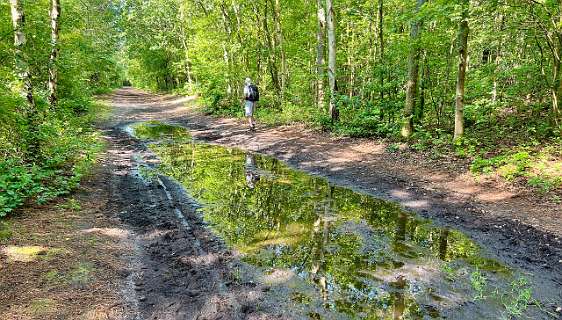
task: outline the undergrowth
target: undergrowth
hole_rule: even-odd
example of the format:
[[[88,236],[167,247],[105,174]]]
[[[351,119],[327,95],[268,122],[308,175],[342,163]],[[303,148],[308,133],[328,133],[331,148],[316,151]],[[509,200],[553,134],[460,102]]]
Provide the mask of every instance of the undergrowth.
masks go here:
[[[406,152],[421,153],[434,160],[451,159],[463,160],[468,163],[468,169],[474,176],[496,176],[512,183],[523,183],[537,192],[545,194],[562,189],[562,127],[546,122],[535,114],[544,112],[544,106],[528,106],[520,107],[519,113],[510,113],[506,116],[499,106],[493,113],[475,107],[467,106],[465,136],[453,142],[452,123],[446,122],[437,127],[433,125],[418,126],[412,137],[405,142],[400,136],[400,126],[401,104],[387,101],[383,104],[361,104],[360,100],[341,96],[337,101],[340,113],[339,121],[332,122],[326,111],[306,104],[300,105],[287,102],[278,107],[273,107],[269,97],[259,103],[256,112],[257,121],[267,125],[283,125],[297,123],[303,123],[311,127],[341,136],[383,138],[388,141],[387,152],[393,153],[399,151],[399,145],[407,142]],[[226,103],[218,97],[214,99],[204,99],[204,111],[209,114],[242,118],[245,114],[240,103]],[[428,124],[432,119],[426,119]]]
[[[39,204],[43,204],[57,197],[68,193],[78,185],[82,177],[88,173],[98,154],[103,147],[99,134],[93,127],[92,122],[100,116],[100,111],[104,108],[87,100],[79,102],[79,108],[71,101],[63,101],[58,112],[45,115],[38,129],[37,137],[38,149],[32,155],[22,141],[27,126],[21,125],[21,119],[12,119],[9,138],[4,132],[0,132],[0,218],[22,205],[27,201],[33,201]]]

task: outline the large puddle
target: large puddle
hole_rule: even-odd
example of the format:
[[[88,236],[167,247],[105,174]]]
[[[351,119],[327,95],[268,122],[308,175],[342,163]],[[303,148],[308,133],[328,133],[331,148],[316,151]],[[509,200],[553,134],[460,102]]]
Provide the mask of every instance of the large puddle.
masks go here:
[[[405,211],[397,205],[330,184],[327,180],[298,171],[271,157],[218,146],[183,142],[151,144],[151,148],[160,158],[159,172],[180,182],[188,193],[202,205],[203,218],[226,243],[241,254],[243,261],[258,268],[262,272],[264,281],[289,288],[286,298],[312,319],[420,319],[433,318],[472,319],[508,319],[522,315],[543,318],[539,309],[527,306],[533,301],[530,286],[523,277],[488,256],[468,237],[459,231],[440,227]]]

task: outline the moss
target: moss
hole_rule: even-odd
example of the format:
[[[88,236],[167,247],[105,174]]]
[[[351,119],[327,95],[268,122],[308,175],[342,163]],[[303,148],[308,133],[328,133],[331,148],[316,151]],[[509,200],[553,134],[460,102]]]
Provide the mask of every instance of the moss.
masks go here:
[[[92,263],[86,262],[79,262],[70,269],[71,270],[65,271],[58,270],[56,269],[50,270],[43,275],[43,278],[49,283],[55,285],[61,284],[64,285],[69,285],[80,286],[88,284],[93,279],[94,267]]]
[[[0,242],[5,240],[9,240],[12,236],[13,232],[12,229],[11,224],[8,223],[3,221],[0,221]]]
[[[93,277],[94,267],[92,263],[86,262],[79,262],[68,274],[68,279],[71,284],[76,285],[84,285],[90,282]]]
[[[31,302],[29,308],[30,313],[36,316],[44,315],[52,312],[55,311],[56,302],[52,299],[36,299],[32,301]]]

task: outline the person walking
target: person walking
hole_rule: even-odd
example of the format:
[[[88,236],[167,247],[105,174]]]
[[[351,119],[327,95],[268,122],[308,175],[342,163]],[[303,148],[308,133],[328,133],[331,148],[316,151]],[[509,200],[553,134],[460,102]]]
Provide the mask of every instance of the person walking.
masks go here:
[[[259,91],[257,86],[253,84],[251,78],[246,78],[245,80],[244,93],[244,97],[243,101],[245,109],[245,115],[248,121],[250,131],[255,131],[255,123],[254,114],[255,108],[259,99]]]

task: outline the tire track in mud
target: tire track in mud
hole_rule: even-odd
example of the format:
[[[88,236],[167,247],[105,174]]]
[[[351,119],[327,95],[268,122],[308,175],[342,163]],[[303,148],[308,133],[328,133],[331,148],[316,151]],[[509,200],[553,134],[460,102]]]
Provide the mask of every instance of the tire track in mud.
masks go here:
[[[272,296],[266,297],[271,288],[254,281],[252,273],[248,272],[245,279],[239,279],[232,271],[244,268],[235,253],[228,250],[225,244],[209,230],[197,211],[199,207],[178,184],[166,177],[159,176],[152,180],[142,178],[137,169],[147,159],[154,160],[154,156],[148,152],[143,144],[117,129],[110,129],[107,138],[110,143],[110,161],[113,173],[110,182],[110,210],[130,229],[128,242],[131,251],[125,258],[130,268],[122,289],[124,300],[132,311],[129,320],[147,319],[299,319],[298,315],[287,316],[287,310],[281,301]]]
[[[179,115],[170,111],[178,106],[161,105],[157,96],[126,93],[127,103],[120,105],[110,135],[114,142],[128,160],[128,175],[117,177],[115,184],[118,207],[130,207],[119,217],[135,231],[141,254],[142,279],[136,283],[135,291],[139,299],[139,314],[141,319],[233,319],[254,318],[280,319],[297,317],[283,315],[282,306],[271,308],[274,300],[252,300],[247,297],[270,289],[265,287],[233,284],[231,270],[237,267],[236,257],[205,226],[197,212],[197,205],[172,181],[164,177],[159,177],[163,185],[146,182],[133,174],[135,164],[132,158],[132,154],[142,154],[147,159],[154,160],[142,144],[115,128],[128,122],[162,118],[165,122],[172,122],[200,132],[195,136],[203,141],[254,150],[253,139],[242,141],[235,135],[225,137],[219,132],[233,128],[212,128],[212,121],[199,115]],[[519,267],[536,276],[539,285],[543,284],[552,295],[547,300],[560,304],[561,292],[556,293],[556,288],[562,287],[562,253],[561,240],[557,235],[544,232],[521,221],[484,211],[477,205],[450,199],[448,194],[428,190],[422,186],[390,176],[388,172],[370,171],[366,177],[364,170],[369,163],[360,164],[356,167],[346,165],[334,171],[332,167],[324,162],[308,158],[306,153],[290,156],[285,155],[281,144],[259,148],[261,152],[283,158],[293,166],[328,178],[332,182],[384,199],[401,202],[391,191],[400,190],[429,199],[430,207],[421,209],[409,208],[422,216],[434,219],[440,225],[453,226],[465,232],[491,252],[510,265]],[[192,229],[186,231],[178,217],[175,209],[179,209]],[[143,107],[136,108],[137,99],[144,101]],[[153,197],[150,204],[138,199],[148,199],[147,194]],[[195,242],[200,241],[201,251],[196,250]],[[260,305],[260,312],[256,311],[255,304]],[[165,191],[169,191],[171,202]]]

